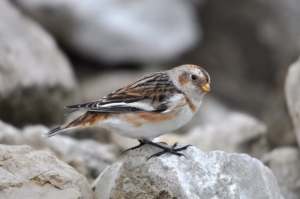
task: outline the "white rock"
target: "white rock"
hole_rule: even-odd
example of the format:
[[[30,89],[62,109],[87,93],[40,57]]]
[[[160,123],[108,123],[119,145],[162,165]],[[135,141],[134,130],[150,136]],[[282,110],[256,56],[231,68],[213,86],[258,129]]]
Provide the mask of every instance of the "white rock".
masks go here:
[[[298,145],[300,145],[300,58],[299,60],[291,65],[289,69],[286,77],[285,86],[285,95],[288,107],[289,112],[292,118],[295,133],[297,137]]]
[[[28,0],[14,0],[18,5],[31,16],[42,24],[58,38],[62,42],[70,48],[83,56],[97,60],[109,62],[156,62],[169,60],[190,49],[202,35],[196,19],[196,12],[190,1],[172,0],[166,0],[162,1],[158,0],[130,1],[108,0],[88,0],[82,1],[60,0],[50,1]]]
[[[8,124],[7,124],[0,120],[0,142],[1,144],[5,144],[12,145],[21,144],[22,140],[21,139],[20,134],[18,129]]]
[[[151,199],[158,198],[179,198],[183,199],[198,198],[234,198],[253,199],[260,198],[277,199],[282,198],[275,178],[272,172],[259,161],[245,154],[226,154],[225,152],[217,151],[206,153],[202,152],[194,147],[190,147],[182,153],[187,157],[180,157],[168,154],[153,158],[147,161],[145,160],[152,154],[159,151],[159,149],[147,145],[139,149],[135,150],[128,155],[122,165],[116,164],[105,170],[94,184],[93,189],[94,189],[95,197],[103,199],[108,198],[114,199],[118,198],[147,198]],[[100,186],[104,185],[107,189]]]
[[[21,130],[15,128],[5,123],[0,120],[0,144],[15,145],[29,145],[37,150],[41,150],[46,151],[50,154],[57,156],[61,160],[67,163],[72,166],[81,173],[85,175],[89,180],[94,179],[108,166],[115,162],[117,158],[116,155],[118,152],[115,146],[108,144],[99,143],[95,141],[91,140],[76,140],[72,138],[66,136],[58,135],[48,139],[44,139],[41,135],[49,131],[47,127],[40,125],[31,126],[27,126]]]
[[[110,198],[111,190],[114,188],[116,179],[119,175],[119,171],[122,165],[122,163],[116,163],[112,165],[107,167],[99,176],[93,183],[92,185],[91,185],[94,191],[95,198],[99,199],[99,198],[103,199],[108,198]]]
[[[57,159],[57,158],[41,151],[34,151],[30,146],[14,146],[0,145],[0,191],[0,198],[13,199],[19,198],[26,199],[37,199],[64,198],[68,199],[87,198],[85,199],[93,198],[93,194],[88,182],[84,177],[73,168]]]
[[[299,172],[300,164],[300,153],[298,148],[292,147],[280,147],[282,148],[277,148],[272,151],[264,157],[264,163],[270,167],[278,181],[278,185],[280,189],[283,196],[287,199],[298,199],[300,195],[300,170]]]
[[[56,156],[65,162],[73,166],[77,169],[82,173],[91,178],[96,178],[106,167],[110,165],[116,161],[116,155],[117,151],[115,146],[107,144],[100,143],[92,140],[81,140],[79,141],[69,137],[65,136],[58,135],[47,139],[42,138],[42,134],[47,132],[50,130],[43,126],[27,126],[22,133],[24,138],[24,144],[28,144],[38,149],[49,150],[53,152]]]
[[[73,72],[69,63],[65,56],[62,54],[53,38],[37,24],[26,17],[18,10],[11,5],[8,0],[0,1],[0,33],[1,37],[0,42],[0,118],[6,121],[19,126],[29,123],[58,123],[62,121],[64,112],[63,105],[71,103],[75,95],[74,91],[76,84]]]

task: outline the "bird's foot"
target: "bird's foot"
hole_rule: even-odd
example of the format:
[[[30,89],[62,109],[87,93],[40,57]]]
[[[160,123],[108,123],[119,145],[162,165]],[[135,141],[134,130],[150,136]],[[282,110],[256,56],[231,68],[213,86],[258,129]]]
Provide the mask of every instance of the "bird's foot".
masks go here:
[[[133,150],[139,148],[147,143],[142,140],[137,140],[141,143],[140,144],[134,147],[132,147],[124,151],[123,151],[121,155],[122,155],[126,152],[130,150]]]
[[[159,152],[156,153],[150,156],[147,160],[147,161],[151,158],[155,156],[157,157],[162,155],[166,153],[170,153],[178,156],[184,156],[185,158],[184,154],[180,153],[177,152],[180,151],[185,150],[190,146],[192,145],[187,145],[179,148],[175,148],[177,147],[177,143],[176,142],[173,146],[169,147],[163,146],[153,142],[149,142],[146,144],[149,144],[157,147],[161,149],[163,149],[163,151]]]

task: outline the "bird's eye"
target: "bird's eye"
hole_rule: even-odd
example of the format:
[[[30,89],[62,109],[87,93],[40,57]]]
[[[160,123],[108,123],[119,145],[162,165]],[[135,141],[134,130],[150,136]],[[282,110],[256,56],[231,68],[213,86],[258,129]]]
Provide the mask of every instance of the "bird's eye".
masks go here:
[[[194,75],[191,75],[192,80],[196,80],[198,78]]]

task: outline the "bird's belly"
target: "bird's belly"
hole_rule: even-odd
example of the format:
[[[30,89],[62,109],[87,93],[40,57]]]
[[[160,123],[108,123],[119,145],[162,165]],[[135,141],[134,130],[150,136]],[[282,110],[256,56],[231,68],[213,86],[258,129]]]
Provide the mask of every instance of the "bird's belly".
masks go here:
[[[179,128],[185,124],[192,118],[193,114],[190,110],[184,108],[176,113],[172,112],[173,113],[162,113],[144,112],[140,112],[121,114],[115,114],[109,119],[104,123],[101,126],[107,129],[115,132],[123,136],[135,139],[153,140],[154,138],[175,130]]]

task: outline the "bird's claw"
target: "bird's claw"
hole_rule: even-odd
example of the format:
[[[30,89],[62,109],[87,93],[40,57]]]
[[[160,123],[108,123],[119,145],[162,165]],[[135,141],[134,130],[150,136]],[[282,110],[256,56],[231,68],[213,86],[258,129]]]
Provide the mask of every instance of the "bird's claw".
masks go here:
[[[169,147],[161,146],[155,143],[152,142],[148,143],[159,148],[163,149],[163,151],[158,152],[152,155],[148,158],[147,157],[147,161],[153,157],[155,156],[157,157],[162,155],[166,153],[170,153],[181,157],[182,156],[186,157],[185,156],[185,155],[181,153],[178,153],[178,151],[184,150],[188,148],[188,147],[192,145],[187,145],[176,149],[175,147],[177,147],[178,143],[175,143],[173,146]]]
[[[143,142],[145,141],[139,140],[137,140],[141,143],[140,144],[134,147],[132,147],[126,150],[121,153],[121,156],[128,151],[133,150],[139,148],[147,143]]]

